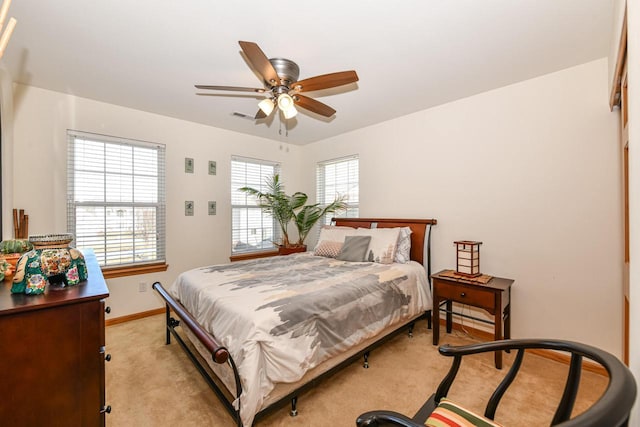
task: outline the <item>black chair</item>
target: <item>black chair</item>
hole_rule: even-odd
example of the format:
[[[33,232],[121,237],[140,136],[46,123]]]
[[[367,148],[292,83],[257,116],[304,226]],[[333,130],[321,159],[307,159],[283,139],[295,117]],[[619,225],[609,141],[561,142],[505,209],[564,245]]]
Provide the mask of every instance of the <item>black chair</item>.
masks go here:
[[[492,421],[498,405],[502,397],[518,373],[526,349],[545,349],[565,352],[571,354],[570,366],[564,390],[551,424],[552,426],[573,427],[604,427],[627,426],[630,412],[636,398],[636,383],[630,370],[617,358],[608,352],[580,343],[557,340],[525,339],[512,339],[457,347],[443,346],[438,349],[441,355],[453,357],[452,367],[435,392],[412,419],[401,414],[389,411],[371,411],[359,416],[356,422],[357,427],[390,426],[423,427],[427,419],[437,407],[442,398],[446,396],[456,376],[463,356],[473,354],[498,351],[517,350],[517,354],[511,367],[488,401],[484,416]],[[584,412],[570,420],[579,385],[583,358],[589,359],[601,365],[609,373],[609,382],[605,391],[598,400]]]

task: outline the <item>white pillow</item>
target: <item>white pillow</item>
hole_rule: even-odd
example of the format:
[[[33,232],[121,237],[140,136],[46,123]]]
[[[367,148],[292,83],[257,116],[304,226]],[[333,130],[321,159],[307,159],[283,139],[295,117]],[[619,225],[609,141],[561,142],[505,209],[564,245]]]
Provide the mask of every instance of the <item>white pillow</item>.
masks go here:
[[[394,262],[400,232],[400,228],[376,228],[372,229],[364,228],[356,228],[356,235],[361,236],[371,236],[371,241],[364,261],[381,263],[382,264],[390,264]]]
[[[412,231],[410,227],[401,227],[400,230],[399,238],[397,246],[397,250],[395,256],[394,262],[401,263],[405,263],[410,261],[411,243],[411,235]]]
[[[322,225],[316,246],[314,250],[318,249],[321,243],[327,241],[344,243],[345,237],[348,235],[356,235],[356,229],[352,227],[340,226],[336,226]]]

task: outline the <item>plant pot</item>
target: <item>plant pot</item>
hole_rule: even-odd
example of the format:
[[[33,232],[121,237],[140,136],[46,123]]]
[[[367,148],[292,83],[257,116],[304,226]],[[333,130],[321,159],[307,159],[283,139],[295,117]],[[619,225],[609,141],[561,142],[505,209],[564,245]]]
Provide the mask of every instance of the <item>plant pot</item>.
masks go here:
[[[10,253],[1,256],[0,258],[4,259],[7,263],[8,262],[12,267],[5,272],[4,281],[12,281],[16,268],[17,263],[22,254],[20,253]]]
[[[308,246],[304,245],[294,245],[292,246],[286,246],[288,247],[281,246],[280,245],[278,249],[279,255],[288,255],[294,253],[306,252]]]

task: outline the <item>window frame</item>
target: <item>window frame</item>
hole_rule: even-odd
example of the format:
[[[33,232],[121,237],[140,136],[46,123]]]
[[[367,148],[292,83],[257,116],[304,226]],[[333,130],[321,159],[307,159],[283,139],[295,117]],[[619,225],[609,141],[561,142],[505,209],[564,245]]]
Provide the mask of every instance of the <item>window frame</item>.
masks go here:
[[[260,210],[261,222],[260,227],[255,227],[263,230],[261,241],[264,241],[265,237],[264,229],[267,228],[264,223],[271,216],[261,211],[263,210],[255,204],[248,203],[251,197],[238,191],[237,189],[246,186],[263,189],[265,180],[273,175],[281,173],[281,166],[280,162],[234,155],[231,156],[230,179],[230,184],[231,198],[230,202],[231,218],[231,254],[230,259],[234,261],[272,255],[277,253],[278,248],[274,243],[270,246],[261,248],[242,250],[235,250],[235,236],[243,230],[242,223],[239,227],[235,222],[234,210],[239,209],[246,209],[246,215],[245,230],[249,230],[249,211],[254,210]],[[258,179],[251,182],[247,179],[245,165],[245,176],[241,183],[237,178],[234,163],[242,163],[246,165],[251,165],[261,168],[273,168],[271,174],[267,173],[265,174],[260,170]],[[276,242],[280,237],[280,230],[274,218],[270,218],[271,237],[271,241]],[[246,203],[242,204],[234,203],[234,194],[244,199]]]
[[[346,164],[347,168],[351,167],[348,162],[355,162],[355,171],[356,181],[348,180],[345,184],[349,186],[357,185],[355,201],[353,195],[346,200],[347,209],[339,214],[324,215],[326,216],[317,222],[322,225],[329,225],[332,217],[359,217],[359,156],[356,154],[317,162],[316,169],[316,202],[325,206],[339,194],[345,194],[334,191],[331,197],[328,198],[327,189],[327,166]],[[352,173],[347,172],[348,179]],[[349,197],[350,190],[346,193]]]
[[[84,239],[82,235],[78,236],[77,227],[78,220],[77,207],[87,206],[107,209],[117,207],[132,209],[131,226],[134,230],[139,221],[133,213],[138,208],[153,208],[154,225],[153,232],[156,237],[152,252],[155,256],[151,259],[140,261],[124,262],[109,264],[107,257],[107,245],[108,239],[104,238],[104,259],[98,259],[105,278],[110,278],[157,272],[167,270],[168,266],[166,262],[166,240],[167,236],[166,215],[166,146],[162,144],[67,129],[67,230],[76,237],[76,244],[79,249],[93,247],[93,245],[84,246],[77,241]],[[78,141],[88,141],[95,143],[102,144],[105,152],[118,146],[145,149],[152,149],[157,151],[155,167],[155,172],[157,191],[156,200],[151,202],[129,201],[108,202],[106,192],[102,194],[103,200],[82,201],[77,199],[76,176],[82,168],[77,165],[75,147],[82,143]],[[132,153],[131,192],[135,189],[134,178],[144,176],[148,179],[150,175],[144,175],[134,170],[135,161]],[[92,171],[98,175],[102,172],[105,185],[107,181],[107,176],[115,172],[115,168],[109,168],[106,161],[101,171]],[[106,231],[108,226],[106,218],[102,225]],[[135,258],[136,250],[134,245],[133,253]],[[101,158],[106,160],[106,154]],[[133,232],[132,239],[136,238]]]

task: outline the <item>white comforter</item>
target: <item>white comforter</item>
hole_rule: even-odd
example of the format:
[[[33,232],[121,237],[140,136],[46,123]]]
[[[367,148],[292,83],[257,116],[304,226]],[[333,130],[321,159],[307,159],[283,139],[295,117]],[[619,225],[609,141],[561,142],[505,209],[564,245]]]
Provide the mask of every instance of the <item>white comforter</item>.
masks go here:
[[[294,382],[300,379],[306,372],[325,360],[379,333],[382,329],[431,309],[431,296],[424,267],[416,262],[401,264],[353,263],[305,254],[296,254],[200,268],[181,273],[169,291],[178,299],[206,330],[228,349],[238,368],[243,389],[240,401],[240,412],[244,426],[251,426],[255,415],[261,408],[264,399],[278,382]]]

